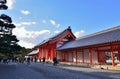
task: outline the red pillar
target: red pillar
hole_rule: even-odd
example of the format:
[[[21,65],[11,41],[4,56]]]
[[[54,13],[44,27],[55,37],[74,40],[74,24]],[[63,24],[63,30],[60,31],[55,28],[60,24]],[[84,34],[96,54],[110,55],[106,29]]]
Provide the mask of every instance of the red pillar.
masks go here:
[[[61,53],[62,57],[62,61],[64,62],[64,51]]]
[[[89,52],[90,64],[92,64],[92,51],[93,50],[89,49]]]
[[[53,57],[54,50],[52,45],[51,50],[51,59],[52,61]]]
[[[67,52],[67,55],[68,59],[67,57],[69,63],[69,52]]]
[[[56,57],[56,49],[55,51],[56,48],[54,44],[53,44],[52,48],[53,58]]]
[[[68,62],[68,52],[66,50],[66,62]]]
[[[72,54],[72,62],[74,62],[73,57],[73,51]]]
[[[51,59],[51,53],[50,48],[47,49],[48,55],[48,59]]]
[[[40,58],[40,47],[37,55],[37,58]]]
[[[57,57],[56,48],[56,47],[53,48],[54,52],[54,57]]]
[[[46,53],[44,47],[43,48],[43,58],[44,56],[46,60],[45,53]]]
[[[41,58],[43,58],[43,47],[41,47]]]
[[[100,54],[98,50],[98,47],[96,51],[97,51],[97,53],[98,62],[99,64],[100,60],[99,54]]]
[[[77,59],[78,61],[77,54],[77,50],[75,51],[76,57],[76,64],[78,64],[78,62]]]
[[[68,61],[67,58],[67,52],[65,52],[65,56],[66,60],[65,58],[66,62]]]
[[[120,49],[118,49],[118,60],[120,64]]]
[[[42,58],[42,48],[40,46],[39,54],[39,58]]]
[[[60,56],[60,61],[62,61],[62,51],[58,52],[61,54],[59,54]]]
[[[111,56],[112,62],[112,66],[115,66],[114,57],[113,45],[112,47],[111,45]]]
[[[48,49],[45,49],[46,53],[46,58],[48,61]]]

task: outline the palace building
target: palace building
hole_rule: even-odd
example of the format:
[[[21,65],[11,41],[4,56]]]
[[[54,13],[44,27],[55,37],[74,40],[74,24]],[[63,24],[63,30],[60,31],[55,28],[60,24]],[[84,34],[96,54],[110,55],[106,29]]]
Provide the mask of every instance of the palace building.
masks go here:
[[[34,47],[35,48],[39,49],[39,52],[34,54],[34,57],[36,54],[37,58],[41,59],[41,58],[45,57],[46,60],[53,60],[54,56],[55,58],[57,54],[56,51],[56,49],[64,43],[72,40],[76,38],[72,32],[70,27],[68,27],[68,28],[57,34],[47,39],[42,41],[41,43]],[[33,55],[32,53],[31,55]]]
[[[52,37],[45,40],[35,47],[39,49],[39,52],[35,55],[39,58],[45,57],[47,61],[48,60],[52,60],[55,57],[57,57],[58,60],[62,62],[72,62],[77,64],[80,63],[88,63],[92,65],[93,64],[104,64],[111,63],[112,66],[114,66],[119,63],[120,63],[120,26],[118,26],[105,30],[95,33],[88,35],[82,37],[76,38],[72,32],[70,27],[69,27],[63,31],[53,36]]]

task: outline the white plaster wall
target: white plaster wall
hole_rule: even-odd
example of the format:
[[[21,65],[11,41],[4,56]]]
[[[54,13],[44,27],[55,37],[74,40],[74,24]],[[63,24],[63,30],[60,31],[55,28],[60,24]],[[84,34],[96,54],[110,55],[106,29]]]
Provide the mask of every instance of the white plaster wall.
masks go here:
[[[76,62],[76,52],[74,50],[73,55],[73,62]]]
[[[77,52],[77,61],[79,62],[83,62],[82,56],[82,52]]]
[[[84,51],[84,62],[86,63],[90,63],[89,55],[89,51],[90,50],[86,49]]]
[[[97,52],[93,51],[92,52],[92,62],[94,63],[98,63],[98,61]]]
[[[68,61],[72,61],[73,60],[72,57],[72,53],[67,53],[69,54],[68,59],[69,57]]]
[[[61,59],[61,53],[59,52],[57,52],[57,59]]]

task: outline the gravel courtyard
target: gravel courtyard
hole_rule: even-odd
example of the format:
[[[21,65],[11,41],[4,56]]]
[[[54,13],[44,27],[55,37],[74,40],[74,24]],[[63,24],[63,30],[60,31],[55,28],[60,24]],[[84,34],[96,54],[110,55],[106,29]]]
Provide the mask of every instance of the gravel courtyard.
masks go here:
[[[14,63],[10,63],[8,64],[0,64],[0,79],[120,79],[120,72],[118,71],[112,71],[102,70],[96,69],[86,68],[78,67],[64,66],[60,65],[56,66],[54,66],[51,64],[34,63],[32,63],[29,65],[25,64],[27,63],[22,64]]]

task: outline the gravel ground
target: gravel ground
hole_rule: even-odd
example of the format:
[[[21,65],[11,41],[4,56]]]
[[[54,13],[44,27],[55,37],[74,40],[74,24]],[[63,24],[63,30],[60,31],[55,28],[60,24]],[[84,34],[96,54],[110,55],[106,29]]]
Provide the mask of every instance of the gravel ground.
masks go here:
[[[120,72],[114,71],[99,70],[87,68],[74,67],[68,66],[54,66],[50,64],[35,63],[31,63],[30,65],[25,64],[27,63],[23,64],[11,63],[7,65],[5,64],[0,64],[0,79],[120,79]]]

